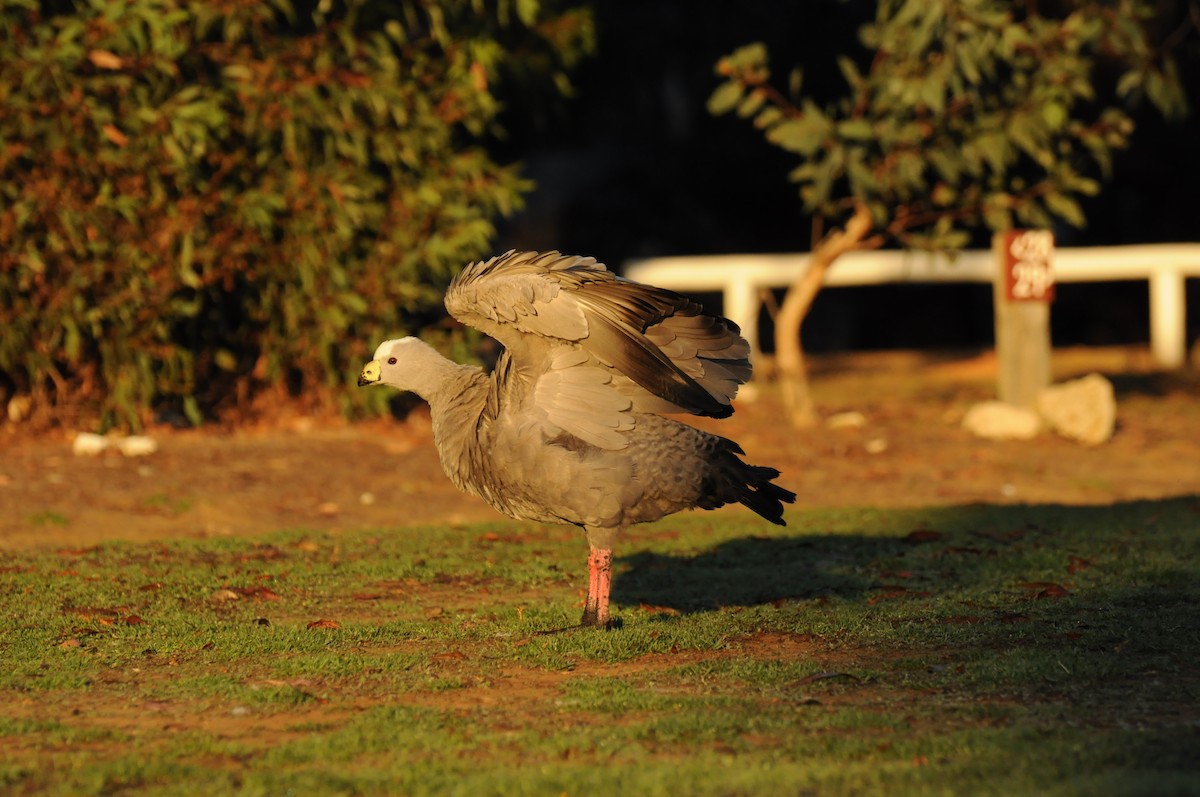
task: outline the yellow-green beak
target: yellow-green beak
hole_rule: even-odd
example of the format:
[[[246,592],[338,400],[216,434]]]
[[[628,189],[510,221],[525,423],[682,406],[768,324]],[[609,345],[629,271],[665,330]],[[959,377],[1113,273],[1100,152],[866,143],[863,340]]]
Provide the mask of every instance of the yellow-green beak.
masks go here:
[[[358,385],[360,387],[379,383],[382,375],[382,366],[378,360],[372,360],[363,367],[358,380]]]

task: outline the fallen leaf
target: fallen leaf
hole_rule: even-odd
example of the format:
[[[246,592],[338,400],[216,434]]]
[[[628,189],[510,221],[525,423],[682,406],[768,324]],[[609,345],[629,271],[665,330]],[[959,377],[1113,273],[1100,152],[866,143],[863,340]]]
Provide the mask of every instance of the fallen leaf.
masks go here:
[[[213,592],[210,598],[215,601],[220,602],[236,601],[241,599],[241,595],[234,591],[229,589],[220,589]]]
[[[1019,586],[1031,591],[1036,591],[1035,599],[1058,598],[1063,597],[1069,594],[1069,590],[1059,584],[1051,582],[1024,582]]]
[[[912,531],[904,537],[902,541],[909,544],[919,544],[936,541],[942,539],[942,534],[934,530],[924,528],[920,528]]]
[[[1082,557],[1074,556],[1070,556],[1067,572],[1073,574],[1090,567],[1091,565],[1091,560]]]
[[[903,597],[927,597],[932,593],[924,590],[910,590],[900,585],[882,585],[876,588],[881,590],[881,593],[868,598],[868,604],[875,605],[878,601],[888,599],[895,599]]]
[[[680,616],[680,611],[672,607],[647,604],[642,602],[639,606],[639,610],[652,614],[658,614],[670,616]]]
[[[341,625],[337,621],[325,619],[318,619],[308,624],[305,628],[312,629],[340,629]]]
[[[855,681],[860,681],[858,677],[850,673],[831,671],[829,672],[822,672],[808,675],[793,682],[793,686],[805,685],[819,681],[835,678],[846,678]]]
[[[138,625],[145,624],[146,621],[137,615],[130,615],[124,618],[124,622],[128,625]]]
[[[1025,536],[1026,530],[1021,528],[1002,533],[991,531],[975,531],[971,533],[976,536],[992,540],[996,542],[1007,543],[1018,541]]]
[[[258,586],[235,590],[245,597],[261,600],[272,601],[278,601],[282,600],[281,595],[266,587]]]
[[[59,643],[57,647],[64,649],[74,648],[78,648],[82,646],[82,644],[80,640],[76,638],[69,638]]]

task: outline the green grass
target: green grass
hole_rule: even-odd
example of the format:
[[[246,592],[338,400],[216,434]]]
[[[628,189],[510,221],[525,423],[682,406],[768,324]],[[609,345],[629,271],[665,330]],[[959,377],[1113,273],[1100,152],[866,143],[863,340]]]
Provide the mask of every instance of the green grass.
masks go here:
[[[585,545],[567,529],[524,525],[285,533],[259,541],[226,540],[0,554],[0,792],[7,794],[570,794],[705,795],[830,794],[1131,795],[1200,794],[1200,500],[1183,498],[1105,507],[964,507],[898,511],[865,509],[793,513],[785,530],[737,513],[695,514],[633,531],[621,550],[612,593],[623,627],[616,631],[560,631],[578,618]]]

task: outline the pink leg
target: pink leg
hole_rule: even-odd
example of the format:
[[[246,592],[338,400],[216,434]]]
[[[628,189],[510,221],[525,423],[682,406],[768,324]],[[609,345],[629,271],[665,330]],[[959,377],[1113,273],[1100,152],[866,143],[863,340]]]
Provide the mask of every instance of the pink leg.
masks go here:
[[[611,585],[612,550],[592,548],[588,559],[589,575],[588,592],[581,624],[585,626],[597,626],[606,627],[610,624],[609,601]]]

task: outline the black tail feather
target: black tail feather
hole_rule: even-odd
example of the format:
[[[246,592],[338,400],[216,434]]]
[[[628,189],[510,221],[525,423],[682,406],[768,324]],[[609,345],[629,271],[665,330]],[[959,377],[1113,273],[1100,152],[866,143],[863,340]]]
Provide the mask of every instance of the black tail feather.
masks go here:
[[[738,490],[738,501],[765,519],[777,525],[786,526],[786,522],[783,518],[784,503],[795,503],[796,493],[771,482],[780,476],[780,472],[773,468],[757,466],[745,466],[749,472],[746,481]]]
[[[733,502],[740,503],[774,524],[787,525],[783,518],[784,503],[793,503],[797,497],[795,493],[772,482],[781,475],[778,470],[770,467],[749,465],[740,459],[741,448],[732,440],[716,437],[719,452],[704,486],[697,507],[711,509]]]

